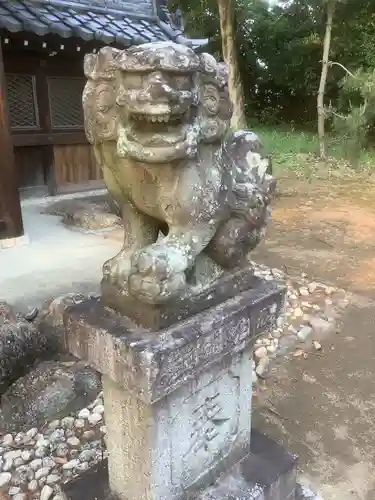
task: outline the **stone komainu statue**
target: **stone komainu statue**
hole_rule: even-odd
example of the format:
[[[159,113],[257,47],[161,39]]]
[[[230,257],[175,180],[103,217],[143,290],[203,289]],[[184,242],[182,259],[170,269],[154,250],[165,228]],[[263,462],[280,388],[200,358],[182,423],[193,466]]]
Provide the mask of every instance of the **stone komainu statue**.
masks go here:
[[[86,133],[101,167],[107,188],[122,210],[125,229],[124,243],[120,253],[103,265],[104,280],[133,297],[152,304],[160,304],[185,293],[199,260],[210,258],[218,270],[236,269],[243,264],[248,254],[262,238],[269,214],[270,195],[276,183],[268,172],[271,162],[264,154],[259,137],[248,131],[229,132],[229,124],[232,112],[227,88],[228,80],[227,67],[208,54],[197,55],[191,48],[168,42],[141,45],[124,50],[107,47],[86,56],[84,66],[87,82],[83,96]]]

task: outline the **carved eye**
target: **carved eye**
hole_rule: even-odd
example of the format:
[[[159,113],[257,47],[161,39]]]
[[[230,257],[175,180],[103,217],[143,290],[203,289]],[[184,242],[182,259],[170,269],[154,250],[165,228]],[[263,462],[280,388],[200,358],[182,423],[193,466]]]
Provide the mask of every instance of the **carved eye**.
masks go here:
[[[214,85],[205,85],[203,91],[203,104],[208,113],[213,115],[218,113],[219,109],[220,97],[218,90]]]

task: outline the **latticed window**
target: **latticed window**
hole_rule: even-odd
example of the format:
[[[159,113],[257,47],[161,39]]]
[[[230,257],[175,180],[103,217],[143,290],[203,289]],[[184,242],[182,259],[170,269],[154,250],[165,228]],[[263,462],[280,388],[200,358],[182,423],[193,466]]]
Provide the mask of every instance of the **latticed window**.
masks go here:
[[[82,104],[82,94],[85,83],[85,78],[67,77],[49,77],[48,80],[50,105],[51,119],[53,128],[82,128],[84,122]]]
[[[39,124],[35,86],[35,79],[33,75],[13,74],[6,74],[7,97],[9,110],[10,124],[12,129],[29,129],[38,128]]]

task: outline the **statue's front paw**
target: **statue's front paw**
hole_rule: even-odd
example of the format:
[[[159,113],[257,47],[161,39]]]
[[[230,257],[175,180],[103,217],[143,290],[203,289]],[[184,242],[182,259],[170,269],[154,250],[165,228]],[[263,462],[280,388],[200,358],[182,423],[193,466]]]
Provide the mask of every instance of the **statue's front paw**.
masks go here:
[[[129,276],[131,264],[130,263],[130,255],[126,251],[122,251],[114,257],[106,261],[103,266],[103,277],[107,280],[111,282],[120,284],[125,281],[126,281],[128,276]]]
[[[163,279],[154,275],[144,275],[136,273],[131,275],[129,278],[129,291],[133,296],[142,301],[152,304],[161,304],[170,300],[184,292],[186,284],[186,280],[185,273],[181,272],[173,275],[167,278]]]
[[[148,247],[137,252],[132,257],[132,266],[129,281],[129,290],[131,294],[144,301],[151,303],[164,303],[176,296],[180,295],[184,292],[186,284],[185,269],[189,266],[185,254],[173,248],[157,244]]]

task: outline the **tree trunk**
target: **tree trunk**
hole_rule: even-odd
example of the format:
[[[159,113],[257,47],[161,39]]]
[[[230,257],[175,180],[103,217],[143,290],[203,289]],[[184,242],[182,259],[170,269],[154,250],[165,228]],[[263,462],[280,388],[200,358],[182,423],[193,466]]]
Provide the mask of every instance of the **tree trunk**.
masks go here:
[[[326,83],[328,71],[331,38],[332,24],[335,7],[335,0],[328,0],[327,7],[327,12],[326,27],[324,41],[321,76],[318,93],[317,102],[318,126],[318,132],[320,152],[320,158],[325,160],[327,156],[325,138],[325,113],[324,102]]]
[[[229,93],[233,106],[233,114],[230,126],[234,129],[246,128],[246,124],[244,95],[240,72],[238,65],[236,46],[235,27],[235,0],[218,0],[220,19],[220,23],[222,42],[222,47],[224,60],[228,66],[229,72]]]

